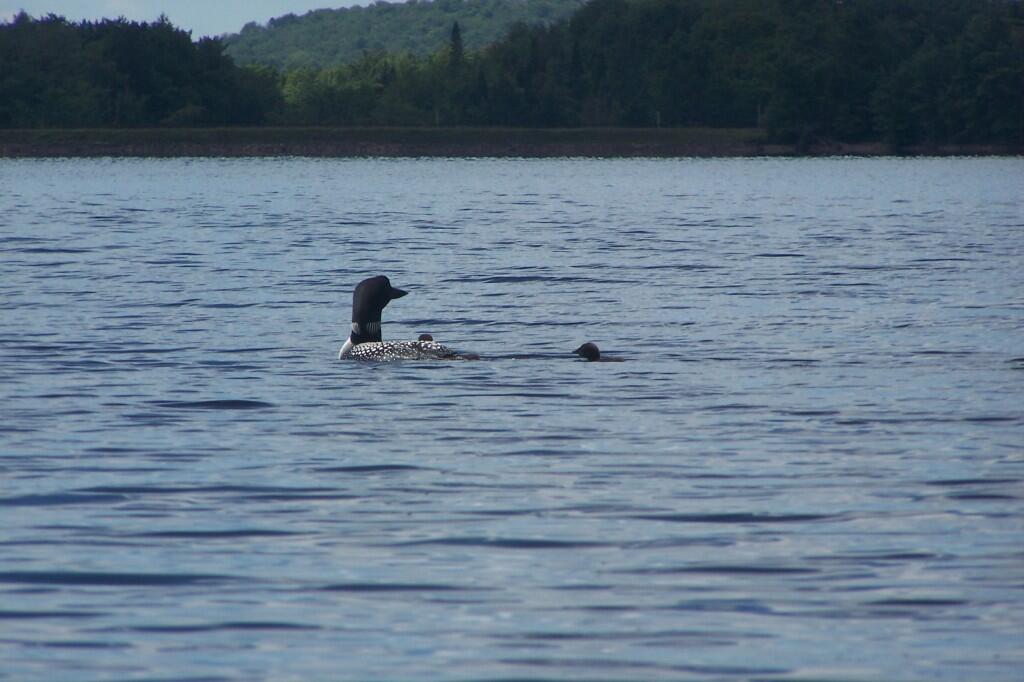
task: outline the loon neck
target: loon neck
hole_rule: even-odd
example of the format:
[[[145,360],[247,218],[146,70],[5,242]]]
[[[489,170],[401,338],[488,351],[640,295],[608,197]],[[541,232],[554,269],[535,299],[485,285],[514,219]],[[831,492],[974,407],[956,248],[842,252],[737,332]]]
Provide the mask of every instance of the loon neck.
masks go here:
[[[352,322],[351,327],[350,340],[353,345],[358,345],[362,343],[374,342],[378,342],[382,341],[381,330],[381,323],[378,319],[377,321],[357,322]]]

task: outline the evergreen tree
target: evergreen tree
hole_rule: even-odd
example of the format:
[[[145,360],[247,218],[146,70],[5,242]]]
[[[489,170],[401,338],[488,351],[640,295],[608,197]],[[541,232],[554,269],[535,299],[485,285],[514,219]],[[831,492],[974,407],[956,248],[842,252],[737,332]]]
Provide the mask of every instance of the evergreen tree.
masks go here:
[[[463,64],[464,55],[464,51],[461,30],[458,21],[454,21],[451,31],[449,45],[449,64],[453,72],[458,72]]]

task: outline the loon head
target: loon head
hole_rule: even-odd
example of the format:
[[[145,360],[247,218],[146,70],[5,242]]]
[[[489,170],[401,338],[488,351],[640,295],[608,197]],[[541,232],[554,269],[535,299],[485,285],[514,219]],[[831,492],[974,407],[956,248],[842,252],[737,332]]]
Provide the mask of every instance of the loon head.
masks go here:
[[[596,344],[588,342],[583,344],[573,351],[573,353],[578,355],[588,361],[596,361],[600,359],[600,351]]]
[[[430,342],[434,341],[432,335],[428,333],[423,333],[418,336],[418,341],[423,342]]]
[[[352,324],[349,342],[353,345],[382,340],[381,333],[381,315],[384,308],[392,300],[405,296],[408,292],[391,286],[389,279],[385,276],[380,275],[363,280],[356,287],[353,294],[352,317]]]

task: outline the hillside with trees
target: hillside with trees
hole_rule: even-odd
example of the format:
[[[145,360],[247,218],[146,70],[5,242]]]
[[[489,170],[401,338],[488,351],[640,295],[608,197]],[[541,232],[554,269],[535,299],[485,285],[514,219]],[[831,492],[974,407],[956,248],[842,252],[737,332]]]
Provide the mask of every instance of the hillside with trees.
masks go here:
[[[584,0],[409,0],[401,3],[379,2],[363,7],[314,10],[300,16],[290,14],[271,20],[265,25],[250,22],[239,33],[223,37],[227,52],[238,64],[263,64],[282,69],[311,67],[322,68],[352,62],[367,51],[425,56],[446,46],[453,23],[458,22],[465,33],[467,49],[477,49],[500,40],[514,24],[549,24],[567,17],[580,7]]]
[[[569,19],[549,26],[515,25],[504,39],[475,52],[464,50],[464,32],[455,30],[446,48],[424,58],[368,52],[354,63],[322,70],[294,70],[283,73],[284,121],[301,124],[568,127],[760,127],[770,139],[794,142],[821,140],[883,140],[896,145],[948,142],[1024,142],[1024,12],[1019,1],[950,0],[591,0]]]
[[[356,61],[327,68],[274,69],[266,66],[237,68],[217,40],[192,41],[165,21],[139,25],[125,21],[72,24],[54,16],[35,21],[24,15],[0,27],[0,127],[247,125],[321,126],[662,127],[758,128],[764,139],[795,143],[883,141],[895,145],[990,143],[1024,145],[1024,9],[1015,0],[593,0],[566,19],[549,25],[514,25],[503,39],[480,49],[470,49],[469,30],[453,21],[443,47],[425,56],[367,50]]]
[[[220,41],[209,39],[193,42],[189,33],[174,27],[164,18],[150,24],[121,20],[73,23],[53,14],[37,20],[22,12],[9,23],[0,23],[0,128],[49,128],[249,125],[267,122],[269,114],[282,108],[277,74],[239,68],[224,53]]]

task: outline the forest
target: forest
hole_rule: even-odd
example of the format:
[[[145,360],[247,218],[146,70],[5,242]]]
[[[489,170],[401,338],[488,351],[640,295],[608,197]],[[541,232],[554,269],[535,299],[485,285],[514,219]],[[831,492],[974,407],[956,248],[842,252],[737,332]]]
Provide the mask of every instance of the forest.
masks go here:
[[[515,23],[548,24],[567,17],[582,5],[584,0],[407,0],[403,2],[378,2],[365,6],[314,10],[300,16],[289,14],[270,20],[265,26],[251,22],[238,33],[224,36],[226,51],[239,65],[263,64],[285,69],[306,67],[323,68],[353,61],[366,51],[427,55],[446,45],[454,22],[459,22],[467,49],[477,49],[499,41]]]
[[[893,145],[944,143],[1024,144],[1024,12],[1017,0],[591,0],[566,19],[548,24],[515,24],[502,39],[477,49],[469,49],[461,26],[454,21],[444,46],[427,55],[366,50],[353,62],[329,67],[282,69],[267,65],[237,66],[216,38],[196,41],[164,19],[150,24],[120,21],[73,23],[52,15],[37,20],[22,14],[0,27],[0,128],[301,125],[306,126],[707,127],[758,128],[769,140],[883,141]]]

